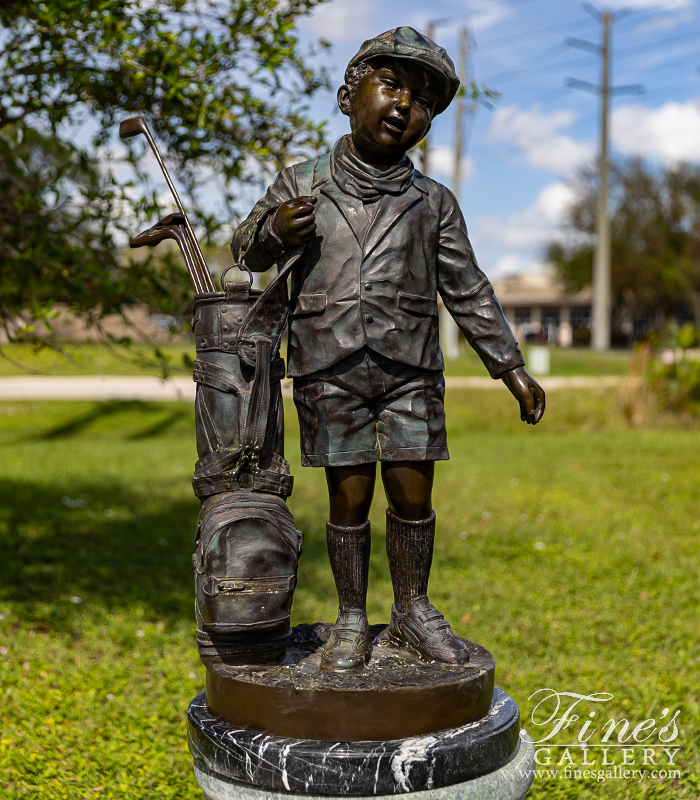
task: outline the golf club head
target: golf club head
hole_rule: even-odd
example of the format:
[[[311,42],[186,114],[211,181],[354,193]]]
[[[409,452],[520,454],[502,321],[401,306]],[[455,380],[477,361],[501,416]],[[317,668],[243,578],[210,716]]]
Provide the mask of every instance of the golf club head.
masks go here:
[[[146,134],[148,130],[145,120],[140,114],[122,121],[119,127],[119,136],[123,139],[130,138],[140,134]]]
[[[179,213],[171,213],[162,219],[153,227],[139,234],[130,241],[130,247],[135,248],[143,246],[153,246],[166,239],[174,239],[179,242],[186,238],[184,214]]]

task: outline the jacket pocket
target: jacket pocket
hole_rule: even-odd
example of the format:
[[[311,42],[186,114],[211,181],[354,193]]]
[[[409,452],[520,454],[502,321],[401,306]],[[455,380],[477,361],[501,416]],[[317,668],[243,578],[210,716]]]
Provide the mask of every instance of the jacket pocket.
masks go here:
[[[433,298],[414,295],[403,293],[399,293],[397,300],[397,305],[400,309],[414,313],[433,316],[437,316],[438,312],[437,301]]]
[[[297,316],[316,313],[324,313],[327,301],[327,294],[306,294],[297,296],[295,303],[291,312],[291,316]]]

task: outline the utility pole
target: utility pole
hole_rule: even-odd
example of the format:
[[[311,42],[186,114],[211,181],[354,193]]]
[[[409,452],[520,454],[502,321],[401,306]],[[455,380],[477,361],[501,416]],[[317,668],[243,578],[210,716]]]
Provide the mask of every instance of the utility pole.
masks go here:
[[[601,107],[600,143],[599,148],[599,185],[596,220],[597,238],[593,269],[593,279],[592,332],[591,345],[592,349],[602,351],[610,349],[611,333],[611,257],[610,224],[608,212],[608,122],[610,89],[609,82],[610,60],[610,29],[613,15],[607,12],[602,15],[603,32],[602,55],[602,70],[600,93]]]
[[[600,98],[600,125],[598,167],[598,192],[596,210],[596,244],[593,266],[591,323],[592,327],[591,348],[600,351],[609,350],[611,340],[611,251],[610,222],[608,210],[608,189],[609,107],[611,95],[615,94],[644,92],[644,88],[638,85],[613,88],[610,86],[611,32],[612,23],[629,12],[600,12],[587,2],[583,7],[602,24],[602,44],[598,45],[576,39],[567,39],[565,43],[570,46],[590,51],[599,55],[601,60],[601,81],[599,86],[574,79],[568,79],[566,83],[570,87],[597,93]]]
[[[451,26],[455,21],[455,19],[463,18],[464,14],[459,17],[447,17],[429,21],[426,26],[426,34],[428,38],[434,41],[435,30],[440,27]],[[430,160],[430,151],[429,132],[424,138],[422,144],[422,152],[421,167],[423,175],[428,175]]]
[[[455,123],[454,160],[452,186],[453,193],[459,201],[462,166],[464,102],[469,38],[467,26],[461,26],[459,36],[458,73],[461,85],[455,100]],[[458,326],[443,306],[441,310],[441,340],[445,355],[448,359],[453,360],[459,357],[460,345],[460,332]]]
[[[462,26],[460,30],[459,43],[458,74],[460,78],[461,85],[456,98],[455,148],[454,156],[453,189],[455,196],[459,199],[461,176],[463,141],[463,127],[465,84],[467,67],[467,60],[469,41],[467,26]]]
[[[424,138],[423,145],[421,167],[423,175],[428,175],[429,163],[429,131]],[[434,22],[428,22],[426,33],[429,39],[433,40],[435,24]]]

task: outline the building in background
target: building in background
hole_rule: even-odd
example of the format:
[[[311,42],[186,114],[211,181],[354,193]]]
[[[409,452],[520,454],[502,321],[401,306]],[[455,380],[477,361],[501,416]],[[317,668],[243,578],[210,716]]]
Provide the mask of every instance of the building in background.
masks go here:
[[[564,347],[589,345],[591,336],[591,312],[592,292],[590,287],[576,293],[567,293],[561,285],[550,273],[530,273],[510,276],[493,282],[495,292],[520,343],[528,341]],[[612,333],[614,346],[629,346],[632,342],[643,338],[652,330],[658,330],[661,322],[661,314],[655,309],[646,310],[632,318],[624,309],[616,309],[612,319],[613,328]]]
[[[591,323],[591,289],[587,288],[575,294],[567,294],[561,285],[550,275],[543,272],[510,276],[493,282],[495,292],[519,342],[534,341],[562,347],[589,344]]]

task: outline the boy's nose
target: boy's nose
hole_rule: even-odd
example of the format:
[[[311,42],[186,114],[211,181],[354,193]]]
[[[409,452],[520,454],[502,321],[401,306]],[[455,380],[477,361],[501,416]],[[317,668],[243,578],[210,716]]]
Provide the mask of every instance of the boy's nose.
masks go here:
[[[411,101],[411,97],[409,89],[402,89],[399,93],[397,104],[397,108],[401,109],[406,110],[410,108]]]

